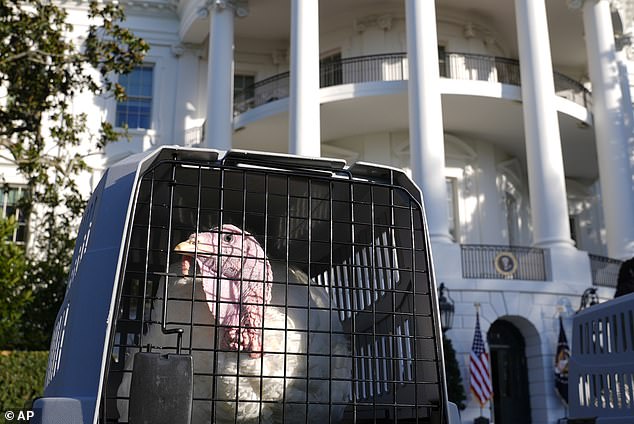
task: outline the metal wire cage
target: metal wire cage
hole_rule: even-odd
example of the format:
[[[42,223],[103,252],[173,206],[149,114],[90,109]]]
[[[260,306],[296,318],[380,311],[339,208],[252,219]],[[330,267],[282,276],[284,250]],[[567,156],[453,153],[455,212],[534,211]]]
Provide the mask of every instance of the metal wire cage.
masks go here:
[[[439,323],[427,236],[419,191],[400,170],[361,164],[348,167],[342,162],[232,151],[222,157],[192,150],[163,148],[138,174],[122,256],[106,359],[98,419],[101,423],[127,423],[131,406],[130,389],[134,357],[140,352],[181,353],[193,358],[192,423],[270,422],[413,422],[446,423],[446,399]],[[228,325],[222,311],[241,310],[250,305],[262,314],[251,329],[241,318]],[[265,273],[245,275],[246,242],[259,245],[258,263],[265,267]],[[248,334],[260,334],[259,351],[239,350],[227,342],[227,335],[233,330],[239,345]],[[184,256],[177,246],[184,241],[201,239],[210,233],[216,247],[196,247]],[[243,271],[232,280],[223,277],[221,268],[230,260],[238,260]],[[228,239],[229,228],[242,237],[237,250],[227,254],[220,245]],[[243,296],[248,282],[263,291],[254,305]],[[234,284],[238,294],[233,298],[222,295],[225,284]],[[206,260],[218,269],[209,273]]]

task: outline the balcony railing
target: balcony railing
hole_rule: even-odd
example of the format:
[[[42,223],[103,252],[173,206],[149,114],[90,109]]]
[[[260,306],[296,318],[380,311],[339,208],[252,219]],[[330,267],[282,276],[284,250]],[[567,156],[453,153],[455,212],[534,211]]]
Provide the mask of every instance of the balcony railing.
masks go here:
[[[622,261],[619,260],[597,255],[589,254],[593,285],[614,288],[616,288],[617,282],[618,274]]]
[[[289,84],[289,71],[260,81],[251,86],[246,88],[240,96],[236,96],[234,100],[234,115],[244,112],[248,110],[279,99],[288,97],[290,93]]]
[[[408,79],[407,53],[393,53],[347,58],[320,65],[320,86],[326,87],[344,84],[381,81],[400,81]],[[440,76],[450,79],[484,81],[520,86],[521,82],[519,61],[514,59],[472,54],[447,52],[439,58]],[[234,113],[238,114],[272,101],[289,96],[289,71],[255,83],[234,100]],[[591,108],[591,94],[581,83],[554,70],[555,90],[557,94],[587,108]]]
[[[204,142],[205,130],[205,125],[200,126],[192,128],[185,130],[184,138],[183,142],[185,147],[191,147],[199,145]]]
[[[538,248],[491,245],[461,245],[462,270],[463,278],[472,279],[500,279],[546,281],[549,275],[546,265],[547,252],[543,249]]]

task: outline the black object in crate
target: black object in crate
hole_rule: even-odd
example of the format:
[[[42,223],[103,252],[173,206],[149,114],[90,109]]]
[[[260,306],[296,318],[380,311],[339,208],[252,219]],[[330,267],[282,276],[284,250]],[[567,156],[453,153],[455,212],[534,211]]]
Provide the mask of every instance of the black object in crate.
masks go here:
[[[118,281],[100,408],[99,421],[105,423],[127,423],[141,407],[130,402],[130,382],[142,391],[143,383],[132,373],[134,358],[143,352],[192,356],[193,367],[192,423],[406,422],[446,423],[446,396],[440,344],[441,337],[420,192],[401,171],[362,163],[348,167],[341,161],[260,154],[232,151],[221,157],[214,151],[165,148],[144,161],[136,173]]]
[[[138,424],[177,423],[189,423],[191,417],[193,376],[192,359],[189,355],[168,354],[164,355],[153,353],[140,352],[135,355],[133,370],[133,374],[130,385],[130,401],[135,407],[130,409],[129,422]]]

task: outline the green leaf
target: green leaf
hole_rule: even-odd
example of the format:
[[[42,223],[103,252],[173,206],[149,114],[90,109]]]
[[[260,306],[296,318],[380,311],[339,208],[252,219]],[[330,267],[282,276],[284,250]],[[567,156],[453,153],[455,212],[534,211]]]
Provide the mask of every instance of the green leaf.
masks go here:
[[[24,348],[47,349],[54,319],[65,292],[65,285],[74,245],[74,228],[81,218],[86,202],[76,183],[89,169],[84,159],[86,155],[102,150],[106,145],[122,139],[126,135],[113,130],[112,123],[104,122],[96,134],[87,128],[87,115],[74,112],[72,101],[80,93],[110,96],[118,99],[125,98],[125,91],[116,82],[117,75],[129,72],[142,63],[150,45],[122,26],[125,16],[122,8],[116,4],[92,1],[88,13],[91,24],[83,45],[75,45],[67,35],[73,28],[67,22],[67,13],[59,4],[45,0],[22,1],[1,0],[0,8],[0,83],[5,91],[0,107],[0,154],[15,164],[18,172],[27,183],[26,194],[19,206],[29,217],[33,242],[28,255],[19,247],[4,243],[0,250],[3,259],[0,265],[0,299],[12,299],[12,305],[0,301],[0,348]],[[4,239],[11,223],[0,223],[0,237]],[[25,311],[29,312],[29,320],[21,320]]]

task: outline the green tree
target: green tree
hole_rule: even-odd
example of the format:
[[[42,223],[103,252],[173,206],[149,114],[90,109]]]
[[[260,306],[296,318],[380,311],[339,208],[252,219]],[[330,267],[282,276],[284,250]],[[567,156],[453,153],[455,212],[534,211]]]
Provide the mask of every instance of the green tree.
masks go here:
[[[29,320],[24,320],[29,336],[20,341],[0,339],[0,347],[7,344],[27,348],[47,349],[54,319],[65,290],[65,284],[74,244],[74,228],[87,202],[77,187],[77,176],[88,169],[85,159],[120,137],[109,122],[102,122],[100,129],[94,133],[89,130],[86,114],[73,112],[72,103],[78,94],[91,93],[97,96],[114,96],[118,101],[125,98],[125,91],[116,81],[116,75],[127,73],[140,64],[149,48],[148,44],[123,26],[124,11],[118,5],[90,2],[87,13],[90,25],[83,43],[77,45],[68,36],[73,30],[65,10],[46,0],[0,0],[0,160],[14,165],[26,182],[27,190],[20,206],[29,217],[32,243],[27,251],[27,271],[22,282],[32,295],[28,308]],[[3,279],[0,284],[10,284]]]
[[[23,247],[12,243],[3,242],[10,238],[15,228],[16,224],[14,219],[0,219],[0,303],[1,307],[0,318],[0,340],[4,340],[7,348],[13,347],[11,343],[22,338],[20,333],[21,329],[20,324],[26,311],[26,307],[32,299],[32,292],[24,285],[24,277],[26,269],[26,260]]]
[[[458,362],[456,357],[456,353],[451,341],[443,333],[443,346],[445,365],[445,371],[447,382],[448,399],[457,405],[460,410],[464,410],[466,406],[464,402],[466,399],[466,394],[463,385]]]

